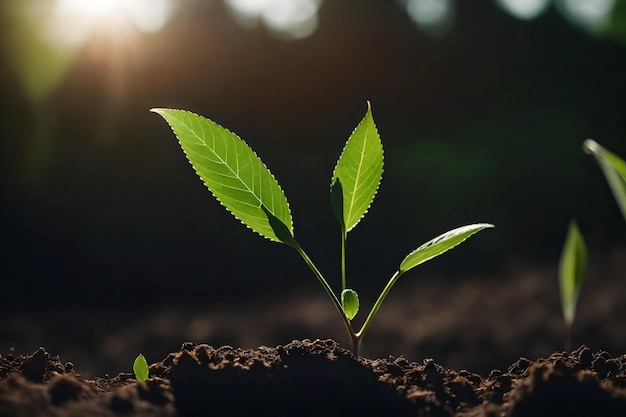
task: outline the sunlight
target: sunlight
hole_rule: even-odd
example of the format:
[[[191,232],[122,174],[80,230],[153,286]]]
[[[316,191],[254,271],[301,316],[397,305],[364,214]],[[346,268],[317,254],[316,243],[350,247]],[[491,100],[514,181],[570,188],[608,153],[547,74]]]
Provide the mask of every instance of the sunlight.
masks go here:
[[[550,3],[550,0],[496,0],[500,7],[513,16],[522,20],[530,20],[535,18],[545,11]]]
[[[124,1],[120,0],[92,0],[88,1],[80,0],[61,0],[57,3],[57,7],[62,10],[65,9],[75,11],[76,14],[88,19],[91,18],[104,20],[120,14],[124,7]]]
[[[167,23],[175,8],[175,0],[56,0],[54,7],[47,26],[50,38],[61,46],[77,47],[83,45],[95,32],[105,30],[118,37],[136,30],[144,32],[154,32],[159,30]]]

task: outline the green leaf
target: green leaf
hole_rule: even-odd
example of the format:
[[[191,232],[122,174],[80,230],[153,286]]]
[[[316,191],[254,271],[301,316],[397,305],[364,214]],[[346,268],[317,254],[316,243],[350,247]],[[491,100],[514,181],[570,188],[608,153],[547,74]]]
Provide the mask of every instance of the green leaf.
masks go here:
[[[336,165],[331,182],[331,199],[334,210],[345,232],[350,231],[366,213],[372,203],[381,181],[383,169],[383,150],[381,140],[374,122],[369,101],[368,108],[364,117],[350,136],[344,148]]]
[[[460,227],[447,232],[425,243],[409,254],[402,262],[399,269],[399,273],[403,273],[449,250],[458,245],[471,236],[481,230],[494,227],[492,224],[480,223]]]
[[[584,150],[594,156],[602,170],[617,203],[625,220],[626,220],[626,162],[618,156],[604,148],[592,139],[587,139],[583,145]]]
[[[148,379],[149,374],[149,370],[147,362],[145,358],[142,354],[139,354],[134,361],[133,365],[133,369],[135,376],[138,381],[144,381]]]
[[[277,242],[282,241],[276,234],[265,211],[264,207],[286,227],[290,235],[293,236],[293,226],[289,205],[283,192],[275,178],[259,158],[245,142],[236,135],[212,121],[196,114],[184,110],[164,109],[150,110],[162,116],[172,128],[193,168],[218,201],[245,225],[262,236]]]
[[[358,312],[359,308],[359,300],[358,295],[355,290],[349,289],[344,289],[341,294],[341,298],[343,309],[345,313],[349,320],[351,320],[355,317]]]
[[[582,235],[575,221],[573,219],[569,225],[568,230],[562,251],[559,266],[559,278],[561,301],[564,319],[569,326],[573,323],[577,301],[587,266],[587,252],[585,243]]]

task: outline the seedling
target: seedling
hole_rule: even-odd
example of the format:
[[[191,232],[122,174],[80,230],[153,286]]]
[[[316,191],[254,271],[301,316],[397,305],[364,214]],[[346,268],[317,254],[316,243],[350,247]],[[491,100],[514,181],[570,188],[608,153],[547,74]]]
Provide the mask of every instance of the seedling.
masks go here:
[[[587,252],[584,240],[575,220],[571,220],[569,225],[560,259],[559,268],[559,282],[561,302],[564,322],[564,331],[565,347],[567,351],[571,350],[572,340],[572,330],[575,314],[577,302],[587,266]]]
[[[358,356],[360,342],[391,288],[402,275],[411,269],[451,249],[479,231],[494,225],[483,223],[467,225],[447,232],[425,243],[405,257],[387,283],[358,331],[351,324],[359,309],[359,302],[357,292],[348,287],[346,272],[346,235],[354,228],[367,212],[376,194],[382,177],[383,165],[383,148],[368,101],[368,111],[348,139],[334,170],[331,181],[331,204],[341,226],[341,290],[339,299],[325,278],[296,240],[290,209],[286,198],[276,179],[250,147],[240,138],[211,120],[185,110],[163,109],[151,109],[162,116],[171,127],[195,171],[219,202],[246,226],[269,240],[282,243],[294,249],[303,259],[327,293],[340,315],[351,342],[353,353]]]
[[[626,220],[626,162],[620,157],[604,148],[592,139],[587,139],[583,144],[583,149],[589,154],[593,155],[596,159],[601,168],[610,187],[617,203],[625,220]]]
[[[564,321],[565,339],[566,350],[571,350],[572,330],[578,298],[587,266],[587,251],[584,239],[575,221],[571,220],[569,225],[559,264],[559,281],[561,301]],[[604,148],[592,139],[586,139],[582,145],[585,152],[594,156],[602,170],[625,220],[626,220],[626,163],[620,157]]]
[[[146,381],[149,376],[149,370],[147,362],[145,358],[142,354],[139,354],[134,361],[133,366],[133,370],[135,375],[135,379],[139,381]]]

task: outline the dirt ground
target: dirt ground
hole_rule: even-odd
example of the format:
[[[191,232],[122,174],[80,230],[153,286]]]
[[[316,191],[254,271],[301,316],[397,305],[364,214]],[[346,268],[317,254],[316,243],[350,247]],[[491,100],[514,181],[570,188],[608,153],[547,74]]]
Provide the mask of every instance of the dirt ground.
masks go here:
[[[173,306],[155,301],[155,309],[141,313],[100,308],[89,311],[19,311],[4,315],[0,325],[0,416],[53,415],[196,415],[210,411],[219,415],[240,415],[250,412],[260,415],[334,415],[363,412],[385,415],[466,416],[626,415],[626,333],[622,330],[626,319],[625,249],[594,258],[581,293],[574,331],[574,346],[586,345],[569,354],[564,353],[556,266],[531,266],[513,262],[491,275],[457,277],[419,276],[396,284],[365,338],[359,360],[342,348],[349,346],[334,309],[323,293],[259,300],[245,307],[211,306],[206,308]],[[141,351],[151,364],[151,380],[137,384],[130,373],[133,359]]]
[[[429,358],[420,363],[392,357],[375,360],[357,358],[331,340],[304,340],[277,347],[246,350],[229,347],[213,348],[207,345],[184,344],[181,350],[150,366],[151,376],[146,382],[136,382],[128,372],[112,378],[84,379],[75,373],[71,363],[64,363],[41,348],[30,356],[0,356],[0,416],[192,416],[205,415],[238,416],[246,415],[297,416],[391,415],[398,416],[626,416],[626,354],[614,359],[606,352],[593,352],[584,346],[571,353],[557,352],[546,359],[530,360],[521,358],[506,369],[493,371],[486,377],[467,371],[456,371],[444,368]]]

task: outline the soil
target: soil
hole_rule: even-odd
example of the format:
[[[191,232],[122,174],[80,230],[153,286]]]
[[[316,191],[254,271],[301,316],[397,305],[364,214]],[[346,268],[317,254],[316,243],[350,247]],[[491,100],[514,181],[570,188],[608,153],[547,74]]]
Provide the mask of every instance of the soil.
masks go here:
[[[4,313],[0,322],[0,416],[184,416],[211,415],[333,416],[338,415],[434,416],[626,416],[626,332],[622,332],[626,309],[623,273],[626,268],[626,251],[620,249],[592,263],[582,290],[574,328],[574,343],[582,347],[568,353],[564,352],[555,266],[525,268],[513,263],[507,273],[452,279],[424,275],[402,283],[402,290],[392,291],[364,340],[360,359],[347,350],[344,332],[325,294],[280,297],[230,309],[219,306],[204,309],[191,306],[157,306],[144,314],[119,309],[39,312],[30,307]],[[129,371],[134,357],[141,351],[151,364],[149,381],[137,382]],[[309,341],[311,335],[326,339]]]
[[[626,355],[614,358],[604,351],[593,352],[585,345],[570,353],[558,352],[545,359],[532,361],[522,357],[504,371],[493,370],[486,378],[471,372],[446,369],[429,358],[420,363],[409,361],[403,357],[374,360],[355,357],[332,340],[303,340],[276,347],[262,347],[247,350],[224,346],[216,349],[208,345],[187,343],[177,352],[150,366],[151,377],[145,382],[135,381],[131,373],[122,373],[112,378],[85,379],[75,372],[71,363],[64,363],[41,348],[31,355],[0,356],[0,416],[193,416],[208,415],[231,416],[255,415],[280,416],[335,416],[358,415],[417,416],[626,416]]]

